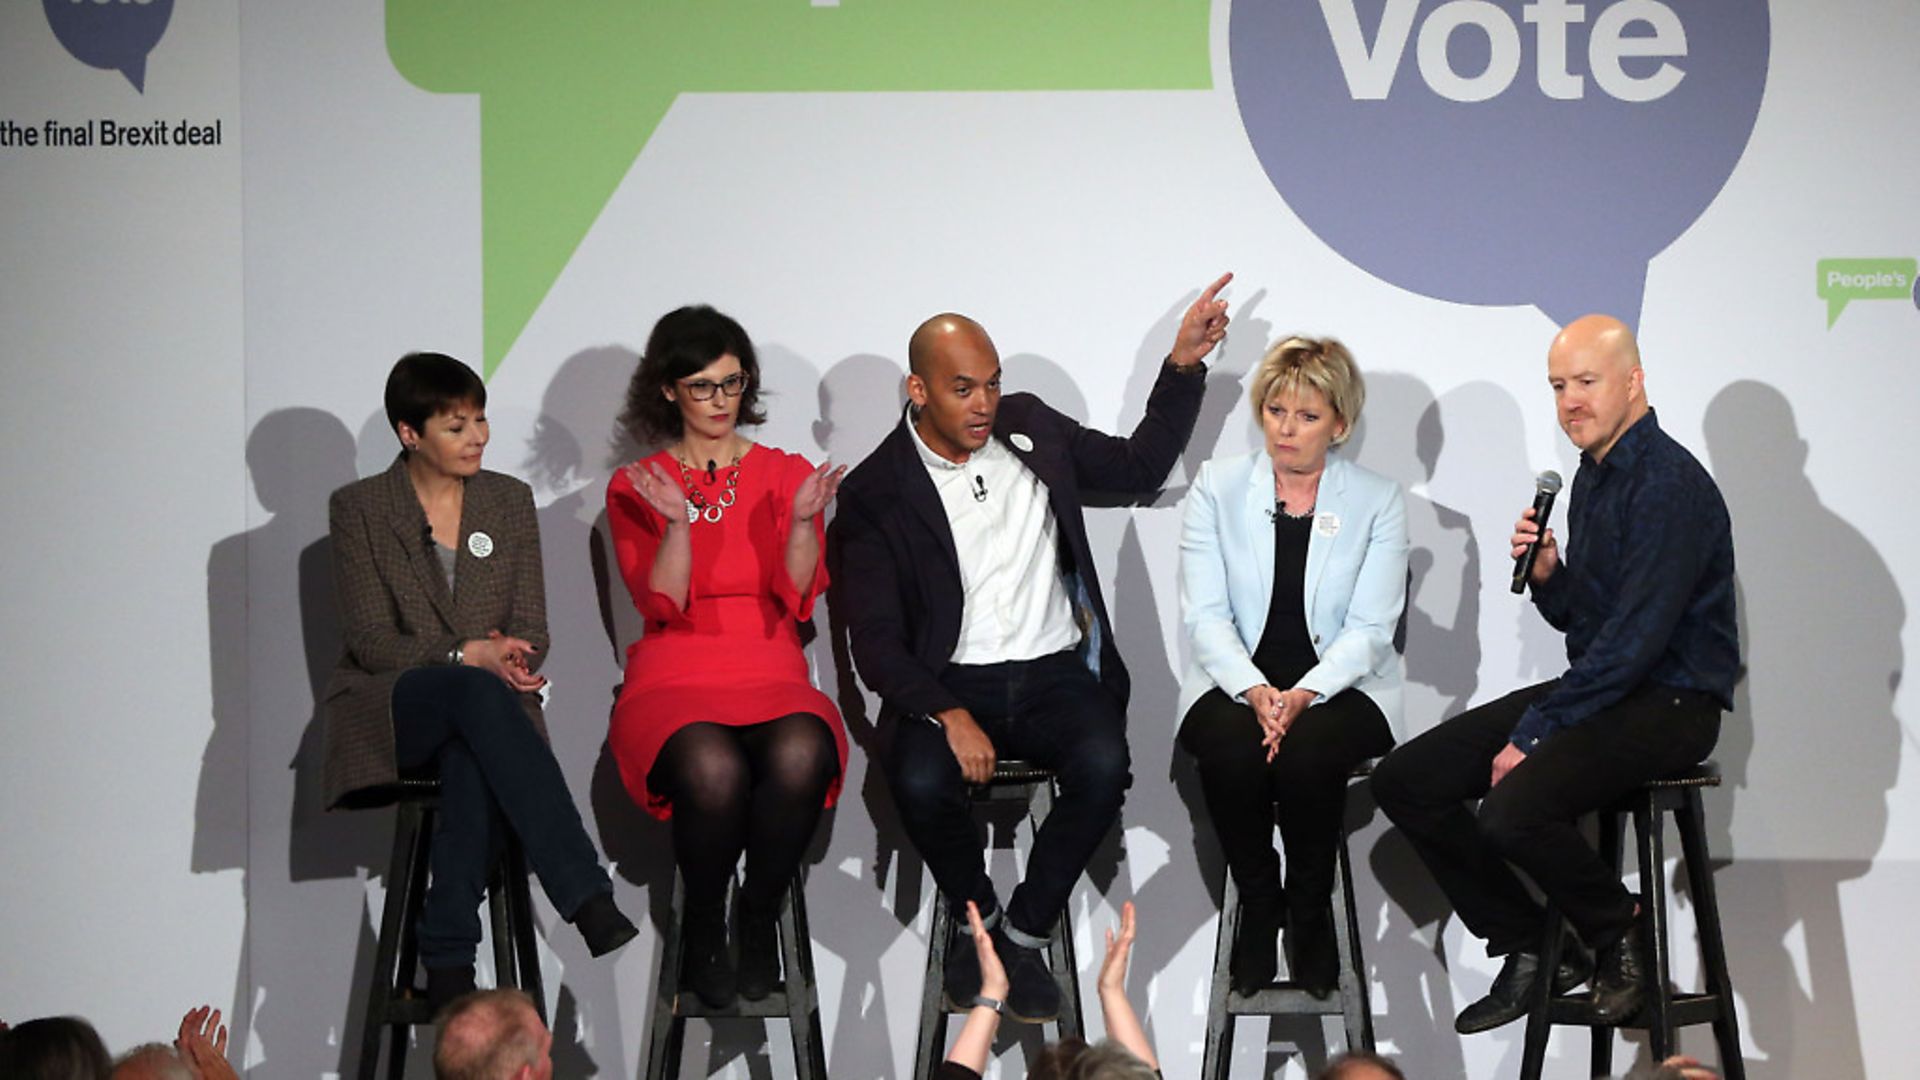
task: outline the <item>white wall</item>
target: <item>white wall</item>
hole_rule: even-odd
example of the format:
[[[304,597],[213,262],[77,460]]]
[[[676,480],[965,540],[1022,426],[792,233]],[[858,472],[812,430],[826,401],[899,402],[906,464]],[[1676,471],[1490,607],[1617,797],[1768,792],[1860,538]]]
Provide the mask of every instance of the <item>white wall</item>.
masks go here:
[[[395,71],[378,0],[331,4],[182,5],[150,61],[145,92],[66,55],[35,4],[0,13],[0,116],[224,116],[229,143],[216,151],[0,149],[5,481],[2,675],[17,690],[0,782],[6,881],[0,902],[0,1018],[82,1011],[118,1046],[166,1034],[186,1007],[209,999],[237,1016],[256,1076],[316,1076],[350,1066],[388,824],[384,814],[319,816],[310,785],[314,685],[333,660],[323,540],[325,493],[389,459],[378,388],[394,357],[416,347],[483,356],[482,103],[418,88]],[[1128,428],[1191,290],[1232,268],[1235,323],[1192,448],[1155,504],[1088,514],[1135,692],[1124,861],[1101,863],[1076,899],[1085,961],[1120,901],[1135,899],[1144,919],[1133,984],[1171,1077],[1198,1069],[1218,859],[1172,749],[1172,702],[1184,657],[1175,587],[1180,490],[1198,460],[1254,445],[1237,381],[1278,333],[1336,333],[1352,346],[1371,382],[1356,459],[1409,484],[1417,554],[1408,654],[1413,728],[1559,668],[1559,640],[1505,590],[1504,535],[1536,469],[1574,467],[1542,378],[1553,322],[1532,307],[1480,307],[1429,299],[1370,276],[1316,238],[1261,172],[1235,105],[1225,4],[1212,11],[1213,88],[1175,91],[686,94],[672,104],[491,381],[491,465],[536,484],[553,616],[554,745],[632,911],[660,911],[670,855],[664,830],[627,806],[602,757],[607,707],[631,618],[616,583],[610,638],[591,566],[618,397],[651,321],[680,302],[712,301],[757,335],[772,395],[764,442],[853,462],[893,424],[906,334],[927,313],[955,307],[983,320],[1006,356],[1008,381],[1099,427]],[[1899,994],[1920,950],[1896,925],[1920,879],[1920,799],[1913,784],[1904,597],[1919,583],[1898,542],[1915,527],[1894,456],[1918,397],[1909,375],[1920,319],[1912,302],[1855,302],[1830,330],[1812,282],[1817,258],[1920,254],[1907,86],[1920,13],[1857,1],[1774,7],[1767,93],[1745,156],[1709,210],[1650,265],[1639,329],[1660,422],[1715,471],[1734,513],[1749,675],[1718,752],[1732,783],[1708,800],[1751,1075],[1893,1075],[1910,1050]],[[834,1076],[901,1076],[910,1066],[929,894],[858,749],[808,887]],[[1443,913],[1431,884],[1376,815],[1355,838],[1380,1039],[1420,1076],[1506,1076],[1518,1066],[1519,1031],[1457,1039],[1451,1013],[1483,991],[1495,968]],[[656,936],[598,962],[546,911],[563,1074],[633,1074],[644,1059]],[[748,1026],[722,1026],[688,1052],[687,1075],[787,1075],[786,1051]],[[1305,1073],[1284,1030],[1269,1053],[1243,1024],[1235,1074]],[[1585,1040],[1558,1040],[1550,1075],[1578,1075]],[[823,686],[838,680],[825,619],[812,653]],[[841,695],[859,737],[862,698]]]

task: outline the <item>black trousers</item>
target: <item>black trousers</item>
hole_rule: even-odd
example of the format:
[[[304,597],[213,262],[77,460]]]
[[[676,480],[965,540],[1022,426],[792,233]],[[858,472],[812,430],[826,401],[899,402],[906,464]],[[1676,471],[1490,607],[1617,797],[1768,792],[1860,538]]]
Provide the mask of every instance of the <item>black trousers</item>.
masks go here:
[[[1373,771],[1372,786],[1378,805],[1412,843],[1471,932],[1486,941],[1489,955],[1536,949],[1545,913],[1512,869],[1524,870],[1591,948],[1615,942],[1632,924],[1635,899],[1579,831],[1579,817],[1617,802],[1645,783],[1704,760],[1718,739],[1721,709],[1707,693],[1645,683],[1613,706],[1547,738],[1495,787],[1490,785],[1491,765],[1529,704],[1554,690],[1557,680],[1522,689],[1449,720],[1395,750]],[[1479,798],[1477,813],[1465,804]]]
[[[1285,897],[1289,907],[1306,915],[1326,905],[1330,896],[1350,774],[1356,763],[1386,753],[1394,744],[1393,734],[1378,707],[1364,694],[1351,688],[1303,712],[1290,727],[1271,763],[1260,743],[1263,732],[1251,708],[1215,687],[1191,705],[1178,734],[1179,745],[1196,758],[1208,811],[1236,885],[1248,903],[1278,902],[1282,894],[1279,858],[1272,843],[1273,826],[1278,822],[1286,855]]]
[[[1074,652],[1064,652],[1029,661],[948,667],[942,682],[963,701],[1002,758],[1027,760],[1056,771],[1059,795],[1032,843],[1024,879],[1007,904],[1007,920],[1028,939],[1046,939],[1084,869],[1107,832],[1116,826],[1131,776],[1123,713]],[[906,832],[923,857],[962,928],[965,902],[973,900],[985,915],[998,907],[968,789],[942,728],[920,717],[902,717],[896,724],[887,761],[889,780]]]
[[[422,962],[431,968],[472,964],[482,935],[478,908],[505,829],[511,827],[521,840],[531,866],[557,911],[569,919],[593,894],[611,891],[612,885],[585,830],[554,755],[521,706],[518,696],[493,674],[475,667],[450,666],[410,669],[395,683],[392,700],[397,759],[403,771],[434,765],[441,782],[440,813],[430,857],[431,878],[417,931]]]

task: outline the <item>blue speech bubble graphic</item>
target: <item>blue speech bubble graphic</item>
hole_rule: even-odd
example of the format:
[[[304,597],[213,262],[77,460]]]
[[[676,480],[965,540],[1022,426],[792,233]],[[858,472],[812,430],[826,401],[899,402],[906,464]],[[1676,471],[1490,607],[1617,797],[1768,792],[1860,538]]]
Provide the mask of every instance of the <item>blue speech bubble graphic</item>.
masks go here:
[[[1720,192],[1747,145],[1764,91],[1770,48],[1770,17],[1765,0],[1305,0],[1279,3],[1241,1],[1230,9],[1229,52],[1234,87],[1246,132],[1267,175],[1294,212],[1321,240],[1372,275],[1431,298],[1478,305],[1532,304],[1561,324],[1598,310],[1637,325],[1648,262],[1691,226]]]
[[[143,94],[147,56],[165,35],[175,0],[43,0],[43,7],[55,36],[73,57],[93,67],[121,72],[138,91]]]

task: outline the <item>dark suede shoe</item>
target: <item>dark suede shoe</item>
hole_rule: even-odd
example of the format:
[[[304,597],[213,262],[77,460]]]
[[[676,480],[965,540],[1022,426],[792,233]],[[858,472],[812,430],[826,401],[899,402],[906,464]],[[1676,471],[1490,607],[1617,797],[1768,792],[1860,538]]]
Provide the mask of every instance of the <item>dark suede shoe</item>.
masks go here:
[[[740,906],[739,933],[738,994],[744,1000],[757,1001],[764,999],[780,982],[780,960],[776,912],[761,912],[744,902]]]
[[[991,931],[994,946],[1006,970],[1009,982],[1006,1012],[1016,1020],[1028,1023],[1050,1022],[1057,1019],[1060,1006],[1060,991],[1051,971],[1044,951],[1016,944],[1007,937],[1003,926]]]
[[[581,935],[592,956],[599,957],[615,950],[632,940],[639,934],[637,928],[619,908],[610,892],[594,894],[585,901],[569,920]]]
[[[474,964],[445,967],[427,967],[427,1000],[430,1008],[436,1016],[450,1003],[476,989],[476,977]]]
[[[947,955],[943,984],[949,1009],[964,1010],[970,1007],[973,1000],[981,992],[982,976],[977,950],[966,922],[964,917],[957,922]],[[1003,965],[1006,957],[1002,954]]]
[[[1640,1011],[1647,981],[1644,942],[1640,924],[1637,920],[1618,941],[1601,949],[1598,954],[1592,989],[1592,1004],[1596,1022],[1607,1025],[1618,1025],[1626,1022]]]
[[[690,987],[707,1007],[717,1009],[732,1005],[736,992],[736,975],[728,954],[726,922],[723,912],[689,912],[684,916],[682,946],[683,950],[682,967],[683,986]]]
[[[1271,898],[1243,902],[1240,919],[1229,960],[1230,987],[1234,994],[1251,995],[1276,981],[1278,970],[1278,936],[1286,920],[1284,905],[1278,896]]]
[[[1292,982],[1317,997],[1325,997],[1338,986],[1339,970],[1336,933],[1330,909],[1323,907],[1313,914],[1294,913],[1289,923],[1286,940],[1289,973]]]

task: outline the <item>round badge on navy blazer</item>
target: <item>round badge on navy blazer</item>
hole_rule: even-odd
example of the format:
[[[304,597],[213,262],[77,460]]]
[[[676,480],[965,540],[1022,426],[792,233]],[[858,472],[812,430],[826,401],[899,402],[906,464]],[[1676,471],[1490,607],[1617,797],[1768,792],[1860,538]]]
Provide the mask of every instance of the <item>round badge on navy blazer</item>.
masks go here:
[[[1009,437],[1009,441],[1014,447],[1022,452],[1032,452],[1034,445],[1032,439],[1023,433],[1014,433]]]
[[[482,559],[489,557],[494,552],[495,544],[491,537],[483,531],[475,531],[469,535],[467,545],[469,551],[474,557]]]

